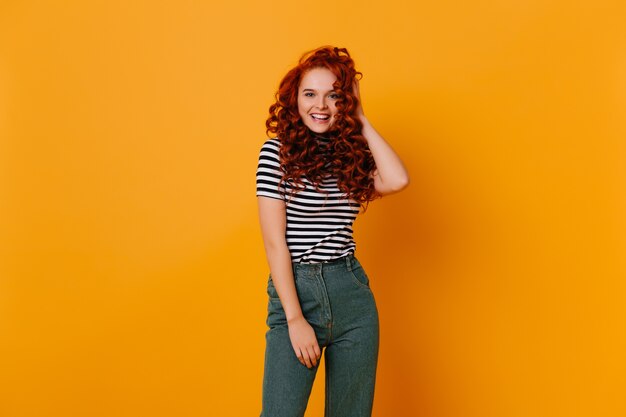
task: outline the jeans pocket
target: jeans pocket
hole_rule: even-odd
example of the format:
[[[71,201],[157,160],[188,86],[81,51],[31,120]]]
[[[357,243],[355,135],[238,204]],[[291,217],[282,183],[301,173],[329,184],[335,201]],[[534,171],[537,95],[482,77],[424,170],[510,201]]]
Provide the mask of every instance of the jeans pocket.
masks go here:
[[[352,266],[350,273],[353,281],[359,286],[370,290],[369,283],[369,278],[364,269],[358,262]]]
[[[272,279],[271,274],[270,273],[268,280],[267,287],[267,291],[266,291],[269,298],[273,300],[280,300]]]
[[[266,325],[271,328],[281,325],[286,325],[287,323],[286,314],[282,306],[282,304],[279,298],[270,298],[268,299],[267,310]]]

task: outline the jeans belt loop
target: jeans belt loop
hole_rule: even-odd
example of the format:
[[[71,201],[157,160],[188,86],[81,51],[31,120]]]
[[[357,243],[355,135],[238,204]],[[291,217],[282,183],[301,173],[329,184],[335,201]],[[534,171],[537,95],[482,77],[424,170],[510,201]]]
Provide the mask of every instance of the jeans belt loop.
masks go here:
[[[352,263],[349,255],[345,257],[346,261],[346,266],[348,271],[351,272],[352,270]]]

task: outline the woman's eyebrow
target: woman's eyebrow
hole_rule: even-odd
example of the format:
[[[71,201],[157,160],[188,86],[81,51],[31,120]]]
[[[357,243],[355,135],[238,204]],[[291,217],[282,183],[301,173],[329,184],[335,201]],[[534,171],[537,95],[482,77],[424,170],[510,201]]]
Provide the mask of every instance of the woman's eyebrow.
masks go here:
[[[316,90],[310,88],[306,88],[301,91],[305,92],[303,91],[309,91],[316,92]],[[336,91],[333,89],[329,89],[331,90],[326,90],[329,92]]]

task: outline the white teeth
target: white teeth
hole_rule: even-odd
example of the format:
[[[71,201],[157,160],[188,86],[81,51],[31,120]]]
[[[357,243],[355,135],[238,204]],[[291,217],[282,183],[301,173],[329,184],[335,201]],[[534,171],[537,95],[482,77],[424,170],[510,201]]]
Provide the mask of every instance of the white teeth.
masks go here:
[[[326,120],[330,117],[329,115],[325,115],[321,116],[323,115],[312,114],[311,116],[314,118],[322,120]]]

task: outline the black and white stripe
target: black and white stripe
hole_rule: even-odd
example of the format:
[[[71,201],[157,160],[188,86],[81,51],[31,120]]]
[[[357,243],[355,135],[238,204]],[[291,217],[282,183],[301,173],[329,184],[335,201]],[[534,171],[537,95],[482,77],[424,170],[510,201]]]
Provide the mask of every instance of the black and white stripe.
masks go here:
[[[278,151],[280,143],[276,137],[265,141],[260,151],[256,176],[256,195],[283,200],[286,204],[286,239],[293,263],[314,263],[325,262],[352,254],[356,251],[352,226],[360,210],[358,202],[353,199],[345,199],[337,186],[337,178],[329,175],[324,179],[319,188],[329,192],[328,196],[323,192],[318,192],[312,184],[304,176],[302,179],[306,187],[290,197],[289,192],[294,188],[287,182],[283,183],[279,190],[278,185],[281,177]],[[327,144],[329,140],[320,136],[319,140]]]

